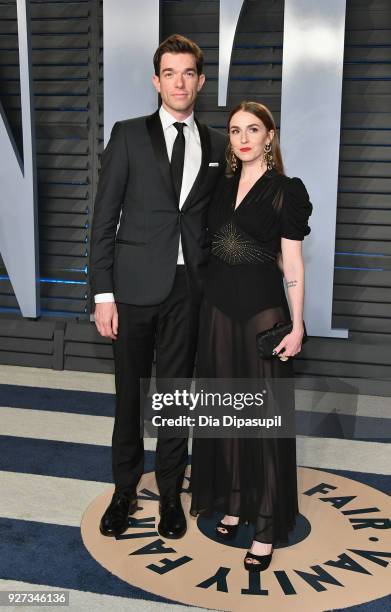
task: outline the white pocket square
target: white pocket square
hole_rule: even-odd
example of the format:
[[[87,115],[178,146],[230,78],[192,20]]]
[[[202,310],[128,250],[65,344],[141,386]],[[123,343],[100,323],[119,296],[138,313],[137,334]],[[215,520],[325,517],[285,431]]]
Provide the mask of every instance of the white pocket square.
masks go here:
[[[210,162],[209,165],[209,167],[219,167],[219,162]]]

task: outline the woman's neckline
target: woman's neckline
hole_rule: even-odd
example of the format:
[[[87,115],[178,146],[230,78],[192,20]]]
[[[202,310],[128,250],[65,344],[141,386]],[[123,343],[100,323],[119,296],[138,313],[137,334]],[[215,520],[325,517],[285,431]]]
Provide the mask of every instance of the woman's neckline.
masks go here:
[[[236,178],[236,184],[234,202],[234,212],[236,212],[242,205],[254,188],[264,177],[269,177],[275,173],[274,169],[269,170],[267,169],[253,184],[238,204],[237,201],[237,195],[241,176],[240,172],[239,174],[233,176]]]

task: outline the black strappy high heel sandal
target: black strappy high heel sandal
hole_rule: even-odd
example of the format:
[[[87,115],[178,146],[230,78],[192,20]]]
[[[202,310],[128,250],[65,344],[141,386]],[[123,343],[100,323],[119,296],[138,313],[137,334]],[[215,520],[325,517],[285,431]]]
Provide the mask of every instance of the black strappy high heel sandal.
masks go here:
[[[239,526],[239,524],[233,525],[228,525],[224,523],[221,521],[219,521],[216,526],[215,529],[216,536],[220,539],[224,541],[228,541],[234,539],[237,533]],[[222,528],[226,530],[226,532],[223,532],[218,529]]]
[[[268,568],[271,562],[273,553],[273,548],[271,553],[266,555],[256,555],[248,551],[244,559],[244,566],[246,570],[250,572],[257,573],[264,571]],[[247,559],[255,559],[258,563],[246,562]]]

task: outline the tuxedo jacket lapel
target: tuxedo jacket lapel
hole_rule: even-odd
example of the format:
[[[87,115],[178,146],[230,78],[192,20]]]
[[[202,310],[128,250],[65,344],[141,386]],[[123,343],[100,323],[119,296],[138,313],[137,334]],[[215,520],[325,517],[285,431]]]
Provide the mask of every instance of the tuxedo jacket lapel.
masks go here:
[[[164,180],[166,187],[174,202],[176,202],[176,198],[172,182],[170,163],[167,153],[167,149],[162,126],[159,115],[158,111],[147,117],[146,122],[147,127],[151,140],[158,166]]]
[[[184,203],[183,202],[182,210],[188,208],[191,204],[191,202],[200,187],[205,176],[207,171],[210,158],[210,152],[211,148],[210,137],[208,128],[204,125],[199,123],[197,119],[195,119],[199,133],[200,137],[201,147],[202,153],[201,164],[200,169],[191,189]]]

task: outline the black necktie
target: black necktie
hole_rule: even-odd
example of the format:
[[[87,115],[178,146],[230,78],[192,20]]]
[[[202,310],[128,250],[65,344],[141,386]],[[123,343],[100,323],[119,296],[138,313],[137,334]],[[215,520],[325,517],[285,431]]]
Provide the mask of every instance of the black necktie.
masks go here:
[[[173,124],[178,133],[174,142],[171,159],[171,174],[175,192],[179,203],[182,182],[185,150],[185,139],[183,131],[185,124],[183,123],[176,122]]]

